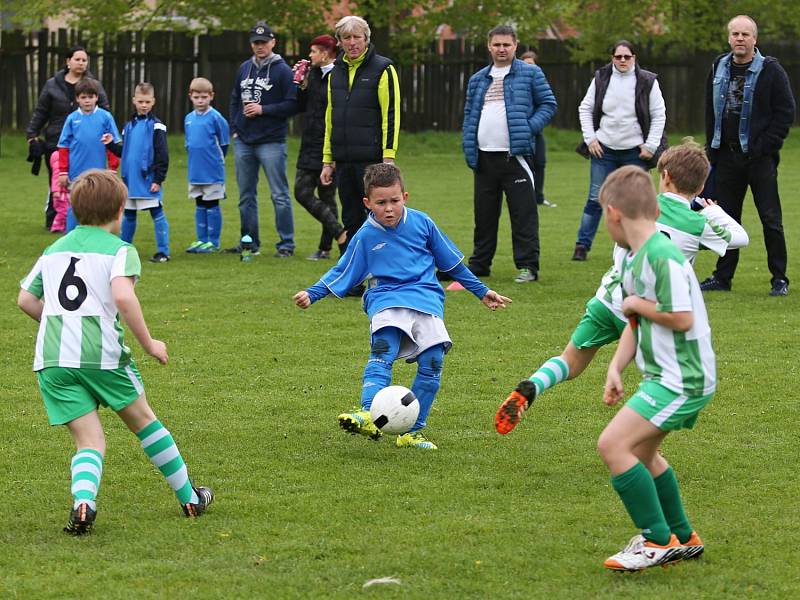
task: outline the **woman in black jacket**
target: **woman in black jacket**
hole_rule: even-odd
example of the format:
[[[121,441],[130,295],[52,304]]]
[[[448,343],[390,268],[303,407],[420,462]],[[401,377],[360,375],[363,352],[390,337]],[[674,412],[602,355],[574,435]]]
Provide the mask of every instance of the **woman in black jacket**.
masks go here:
[[[50,155],[56,150],[61,131],[67,116],[77,108],[74,91],[74,85],[84,77],[95,78],[88,70],[88,54],[83,46],[76,46],[67,51],[65,67],[57,72],[54,76],[47,80],[41,92],[26,133],[29,144],[37,144],[40,149],[39,153],[43,158],[50,175]],[[46,228],[50,229],[55,213],[52,204],[52,198],[49,198],[46,213]],[[108,99],[104,89],[100,84],[98,106],[110,111]],[[44,142],[39,141],[39,136],[43,129]],[[50,179],[48,176],[48,188]]]

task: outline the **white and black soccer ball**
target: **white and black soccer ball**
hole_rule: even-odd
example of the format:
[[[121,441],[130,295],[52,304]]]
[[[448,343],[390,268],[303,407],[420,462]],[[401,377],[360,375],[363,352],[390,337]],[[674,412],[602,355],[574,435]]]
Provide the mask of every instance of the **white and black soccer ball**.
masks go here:
[[[385,433],[394,434],[404,434],[413,426],[419,416],[420,404],[413,392],[404,386],[394,385],[383,388],[377,393],[372,402],[370,412],[373,423]]]

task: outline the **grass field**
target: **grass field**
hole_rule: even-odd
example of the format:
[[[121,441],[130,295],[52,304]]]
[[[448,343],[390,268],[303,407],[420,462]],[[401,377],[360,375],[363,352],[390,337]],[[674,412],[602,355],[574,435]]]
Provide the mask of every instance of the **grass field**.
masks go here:
[[[165,368],[145,356],[129,334],[151,405],[176,438],[196,483],[214,487],[218,498],[206,516],[193,522],[182,517],[171,491],[119,420],[104,412],[108,449],[94,534],[75,540],[60,533],[68,512],[70,440],[65,428],[50,429],[30,366],[37,325],[14,307],[19,281],[54,237],[42,228],[46,178],[30,176],[22,136],[3,135],[0,162],[0,365],[2,369],[0,468],[3,486],[0,568],[1,598],[223,598],[668,598],[791,598],[800,596],[800,571],[793,545],[800,523],[799,511],[796,341],[800,288],[785,298],[768,298],[769,280],[760,224],[750,199],[744,213],[752,244],[743,253],[732,293],[707,296],[719,370],[719,391],[692,431],[670,436],[663,449],[678,474],[689,516],[708,546],[702,560],[632,576],[607,574],[601,563],[635,532],[594,449],[598,435],[615,411],[601,402],[608,347],[580,379],[546,392],[516,431],[503,439],[494,432],[492,418],[498,404],[520,379],[562,348],[609,263],[611,243],[603,228],[587,263],[569,261],[588,183],[588,163],[573,153],[576,132],[548,132],[547,197],[559,207],[541,210],[541,282],[515,286],[508,221],[504,216],[490,286],[515,300],[509,311],[490,313],[468,292],[448,293],[446,322],[455,345],[446,360],[442,387],[429,421],[428,434],[441,448],[435,453],[395,449],[392,438],[376,443],[339,432],[334,416],[358,403],[361,373],[368,350],[368,323],[356,299],[326,299],[303,313],[291,304],[292,293],[315,282],[330,264],[303,260],[315,249],[320,227],[295,203],[298,255],[288,260],[272,259],[270,245],[276,239],[266,185],[261,186],[263,256],[246,265],[229,255],[193,256],[182,251],[194,239],[193,206],[185,197],[185,158],[180,137],[173,138],[165,205],[171,228],[173,262],[157,266],[145,261],[138,291],[153,335],[168,344],[171,360]],[[467,255],[472,247],[472,181],[455,134],[403,135],[399,164],[405,171],[411,206],[427,211]],[[782,156],[780,179],[792,277],[800,228],[800,132],[794,131]],[[229,156],[229,199],[224,204],[223,245],[234,245],[239,233],[233,160]],[[155,253],[151,220],[143,216],[135,241],[143,259]],[[394,382],[410,386],[414,369],[398,363]],[[696,266],[701,280],[713,270],[713,256],[701,255]],[[388,576],[403,582],[361,589],[366,580]],[[626,372],[629,391],[640,378],[632,366]]]

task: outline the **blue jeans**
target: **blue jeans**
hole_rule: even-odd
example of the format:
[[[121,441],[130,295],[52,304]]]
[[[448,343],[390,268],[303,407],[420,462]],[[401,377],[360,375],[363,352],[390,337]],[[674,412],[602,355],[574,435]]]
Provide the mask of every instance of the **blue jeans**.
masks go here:
[[[275,212],[275,224],[279,239],[276,245],[276,249],[294,250],[295,245],[293,237],[294,233],[293,212],[286,171],[287,153],[287,143],[245,144],[237,138],[234,142],[234,147],[236,174],[240,197],[239,201],[241,236],[250,235],[253,240],[253,250],[260,248],[257,190],[259,167],[263,168],[269,185]]]
[[[599,159],[591,157],[589,194],[586,202],[578,231],[577,244],[585,246],[587,250],[590,250],[602,216],[602,209],[598,198],[600,188],[608,176],[615,170],[626,165],[635,165],[647,170],[646,162],[639,158],[640,151],[639,147],[626,150],[614,150],[603,146],[603,157]]]

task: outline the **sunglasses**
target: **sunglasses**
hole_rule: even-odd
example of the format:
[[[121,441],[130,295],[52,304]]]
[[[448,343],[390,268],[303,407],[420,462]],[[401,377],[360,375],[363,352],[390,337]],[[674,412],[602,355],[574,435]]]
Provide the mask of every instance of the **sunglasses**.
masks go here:
[[[613,58],[620,61],[625,61],[633,59],[633,55],[623,55],[619,54],[617,55],[613,55]]]

